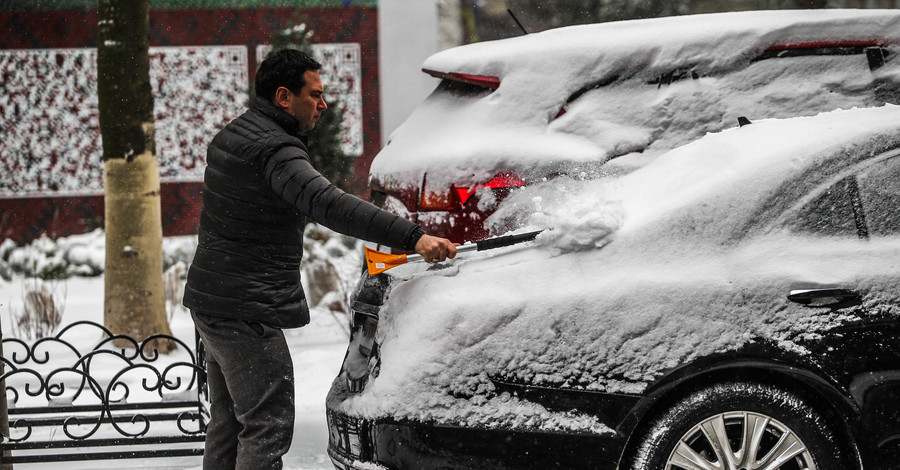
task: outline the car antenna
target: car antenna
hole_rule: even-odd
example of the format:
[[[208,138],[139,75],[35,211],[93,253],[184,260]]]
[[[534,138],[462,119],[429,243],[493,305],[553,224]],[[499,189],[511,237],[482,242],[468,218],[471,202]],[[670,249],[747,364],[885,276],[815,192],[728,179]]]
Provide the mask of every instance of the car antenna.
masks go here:
[[[509,14],[524,34],[528,35],[528,32],[514,14],[511,9],[508,8],[507,10]]]

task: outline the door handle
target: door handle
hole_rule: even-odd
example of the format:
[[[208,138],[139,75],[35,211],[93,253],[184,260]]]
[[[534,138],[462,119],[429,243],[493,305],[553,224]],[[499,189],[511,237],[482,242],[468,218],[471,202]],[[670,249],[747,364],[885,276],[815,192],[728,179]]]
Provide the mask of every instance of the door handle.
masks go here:
[[[791,290],[787,298],[791,301],[812,308],[829,308],[836,309],[859,305],[861,304],[861,296],[856,292],[848,289],[832,288],[815,288],[811,289],[799,289]]]

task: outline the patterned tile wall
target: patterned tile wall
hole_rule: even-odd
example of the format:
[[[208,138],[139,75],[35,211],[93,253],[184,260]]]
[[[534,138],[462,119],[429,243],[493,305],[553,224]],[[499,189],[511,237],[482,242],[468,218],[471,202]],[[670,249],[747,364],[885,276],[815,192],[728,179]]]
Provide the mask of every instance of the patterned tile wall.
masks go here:
[[[151,10],[151,41],[153,67],[165,71],[155,76],[153,85],[158,94],[156,107],[159,155],[162,178],[163,231],[167,236],[196,233],[199,217],[203,156],[208,133],[212,133],[244,108],[247,87],[228,85],[235,80],[252,81],[257,63],[256,51],[276,31],[304,21],[315,33],[315,42],[357,44],[359,79],[357,124],[361,130],[352,146],[362,152],[356,164],[356,191],[364,193],[369,164],[380,147],[380,112],[377,67],[377,9],[373,6],[357,6],[362,2],[347,2],[338,7],[305,8],[203,9]],[[6,147],[0,147],[0,170],[11,177],[0,176],[0,239],[9,238],[22,243],[46,234],[52,236],[81,233],[103,225],[103,197],[96,171],[89,168],[99,145],[99,135],[71,130],[96,128],[96,98],[85,98],[84,90],[97,86],[86,71],[93,65],[97,17],[96,10],[82,9],[44,11],[6,10],[0,0],[0,85],[6,97],[0,95],[0,135],[24,119],[29,137],[9,138]],[[63,81],[66,92],[58,97],[38,91],[49,76]],[[21,97],[37,93],[53,105],[35,110]],[[19,73],[23,60],[33,60],[32,72]],[[34,145],[45,158],[23,155]],[[196,106],[168,106],[166,100],[172,103],[198,101]],[[15,151],[24,153],[15,159],[8,155]],[[196,98],[190,92],[199,90]]]

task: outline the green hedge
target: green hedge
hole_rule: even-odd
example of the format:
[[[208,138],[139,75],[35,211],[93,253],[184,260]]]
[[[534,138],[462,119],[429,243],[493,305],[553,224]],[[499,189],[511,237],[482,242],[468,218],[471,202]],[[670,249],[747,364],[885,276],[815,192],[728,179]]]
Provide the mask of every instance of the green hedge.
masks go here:
[[[250,8],[293,7],[299,8],[356,6],[373,7],[377,6],[377,0],[150,0],[150,8],[167,10],[196,8],[203,9]],[[97,0],[0,0],[0,10],[10,11],[23,10],[95,10],[97,6]]]

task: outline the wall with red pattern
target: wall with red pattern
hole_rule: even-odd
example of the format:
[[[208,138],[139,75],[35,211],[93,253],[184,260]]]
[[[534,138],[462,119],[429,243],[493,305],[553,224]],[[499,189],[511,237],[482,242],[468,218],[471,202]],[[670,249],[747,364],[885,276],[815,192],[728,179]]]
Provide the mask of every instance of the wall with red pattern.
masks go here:
[[[248,75],[251,83],[255,75],[256,45],[268,43],[269,38],[275,31],[304,22],[314,33],[313,40],[318,43],[360,43],[362,69],[363,153],[356,162],[354,189],[360,194],[364,194],[369,165],[380,148],[380,112],[378,70],[377,8],[373,6],[345,6],[340,7],[286,8],[238,8],[150,10],[150,46],[246,45],[248,50]],[[103,195],[30,197],[0,197],[0,239],[10,238],[19,243],[30,241],[44,235],[56,237],[89,231],[103,225]],[[0,11],[0,49],[28,49],[96,47],[97,29],[97,11],[77,9],[53,11]],[[164,236],[196,234],[199,221],[201,183],[164,183],[161,188]]]

